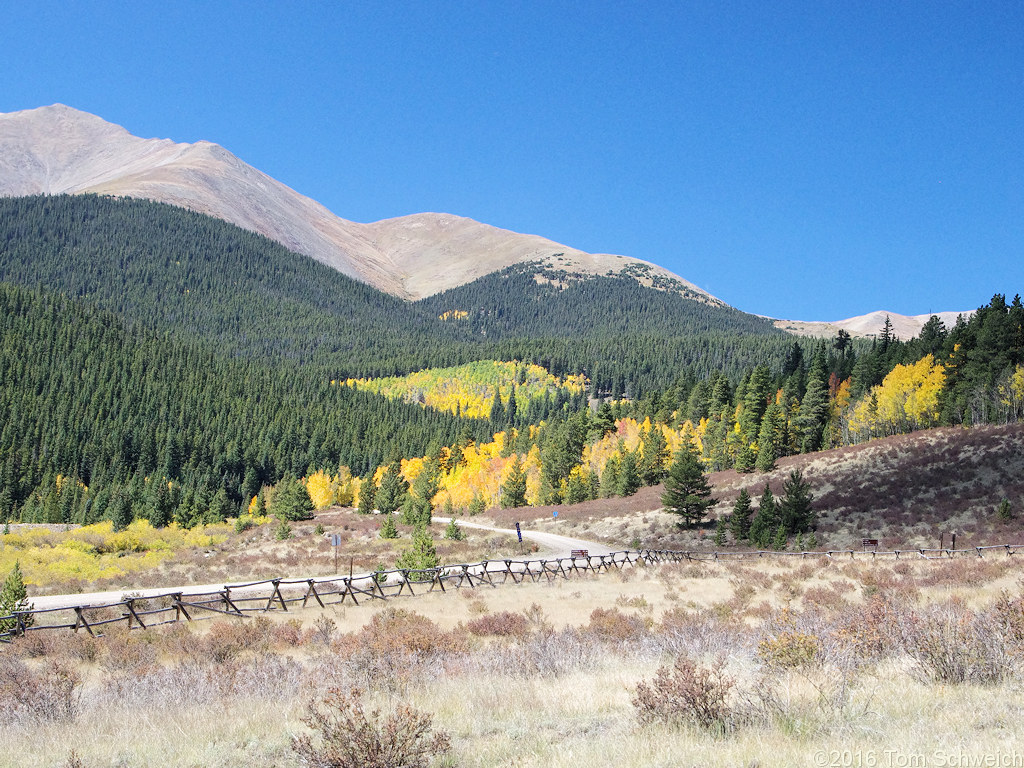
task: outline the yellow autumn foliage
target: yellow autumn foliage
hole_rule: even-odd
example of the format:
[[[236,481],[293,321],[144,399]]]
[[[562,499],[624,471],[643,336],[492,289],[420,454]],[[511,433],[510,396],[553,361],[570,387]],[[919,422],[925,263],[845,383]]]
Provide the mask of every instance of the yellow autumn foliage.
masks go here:
[[[314,509],[319,511],[325,509],[331,505],[333,501],[333,478],[327,473],[321,470],[309,476],[306,480],[306,490],[313,504]]]
[[[231,527],[224,523],[183,529],[173,524],[165,528],[155,529],[145,520],[137,520],[120,532],[114,531],[112,522],[107,521],[62,531],[53,531],[46,528],[16,529],[10,533],[0,535],[0,573],[9,572],[17,560],[20,564],[27,584],[42,585],[78,580],[86,582],[117,577],[154,568],[178,551],[194,547],[208,547],[225,541]]]
[[[945,381],[945,371],[942,365],[935,362],[933,356],[928,354],[916,363],[908,365],[898,365],[886,376],[881,385],[876,386],[855,405],[849,418],[849,427],[852,434],[865,438],[901,434],[936,425],[939,421],[939,396]]]
[[[450,368],[427,369],[404,376],[372,379],[347,379],[344,385],[413,403],[474,418],[488,418],[496,393],[500,393],[503,403],[507,405],[511,393],[515,390],[518,408],[525,408],[531,400],[551,395],[560,388],[576,395],[586,390],[586,378],[580,375],[571,375],[563,379],[553,376],[540,366],[517,361],[480,361]]]

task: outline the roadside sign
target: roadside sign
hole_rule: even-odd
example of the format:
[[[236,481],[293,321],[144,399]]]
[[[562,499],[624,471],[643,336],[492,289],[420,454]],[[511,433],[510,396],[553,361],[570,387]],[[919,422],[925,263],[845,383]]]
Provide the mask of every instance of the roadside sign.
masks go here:
[[[340,534],[334,533],[336,534],[331,534],[331,544],[333,547],[337,547],[341,546],[341,542],[342,538]]]
[[[520,528],[520,524],[521,523],[517,522],[515,524],[517,536],[520,543],[522,543],[523,539],[522,534]]]
[[[553,517],[556,518],[557,518],[558,514],[558,510],[554,508],[553,513]]]

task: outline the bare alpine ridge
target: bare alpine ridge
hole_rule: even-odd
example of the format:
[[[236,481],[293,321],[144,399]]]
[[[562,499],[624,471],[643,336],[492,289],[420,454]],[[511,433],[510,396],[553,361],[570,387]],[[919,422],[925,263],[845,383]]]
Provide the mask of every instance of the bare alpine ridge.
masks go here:
[[[723,307],[724,303],[660,266],[629,257],[586,253],[534,235],[520,234],[449,214],[423,213],[365,224],[341,219],[320,204],[255,169],[220,146],[209,142],[177,143],[167,139],[142,139],[93,115],[60,104],[0,115],[0,196],[22,196],[38,194],[95,194],[148,199],[183,207],[221,219],[267,237],[330,266],[345,274],[401,298],[416,299],[450,289],[515,264],[535,261],[573,274],[629,274],[645,284],[675,290],[692,298]]]

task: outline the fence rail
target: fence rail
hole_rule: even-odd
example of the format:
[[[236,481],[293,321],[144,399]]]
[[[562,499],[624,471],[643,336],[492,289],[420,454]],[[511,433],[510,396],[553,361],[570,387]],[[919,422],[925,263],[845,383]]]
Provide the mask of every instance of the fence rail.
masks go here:
[[[313,602],[318,607],[353,602],[391,599],[396,597],[456,589],[513,584],[570,577],[587,573],[599,573],[637,564],[720,561],[770,557],[793,558],[866,559],[912,557],[929,560],[1016,554],[1023,544],[1003,544],[966,549],[862,550],[835,550],[808,552],[785,552],[766,550],[712,552],[648,549],[535,560],[487,560],[470,564],[455,564],[426,569],[397,569],[353,576],[295,579],[277,579],[224,585],[220,590],[205,592],[176,591],[146,596],[127,596],[116,602],[19,611],[0,617],[0,642],[11,642],[13,638],[30,632],[54,630],[84,630],[91,635],[99,635],[98,628],[124,621],[130,631],[182,621],[198,621],[224,615],[239,617],[271,611],[289,612],[289,606],[303,608]]]

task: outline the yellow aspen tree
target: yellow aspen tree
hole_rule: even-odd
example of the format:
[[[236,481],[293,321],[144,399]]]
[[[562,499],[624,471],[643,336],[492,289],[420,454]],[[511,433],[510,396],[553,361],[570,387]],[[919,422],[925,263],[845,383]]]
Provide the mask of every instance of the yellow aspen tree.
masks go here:
[[[305,483],[307,492],[316,510],[321,510],[330,506],[333,500],[333,477],[321,469],[308,477]]]

